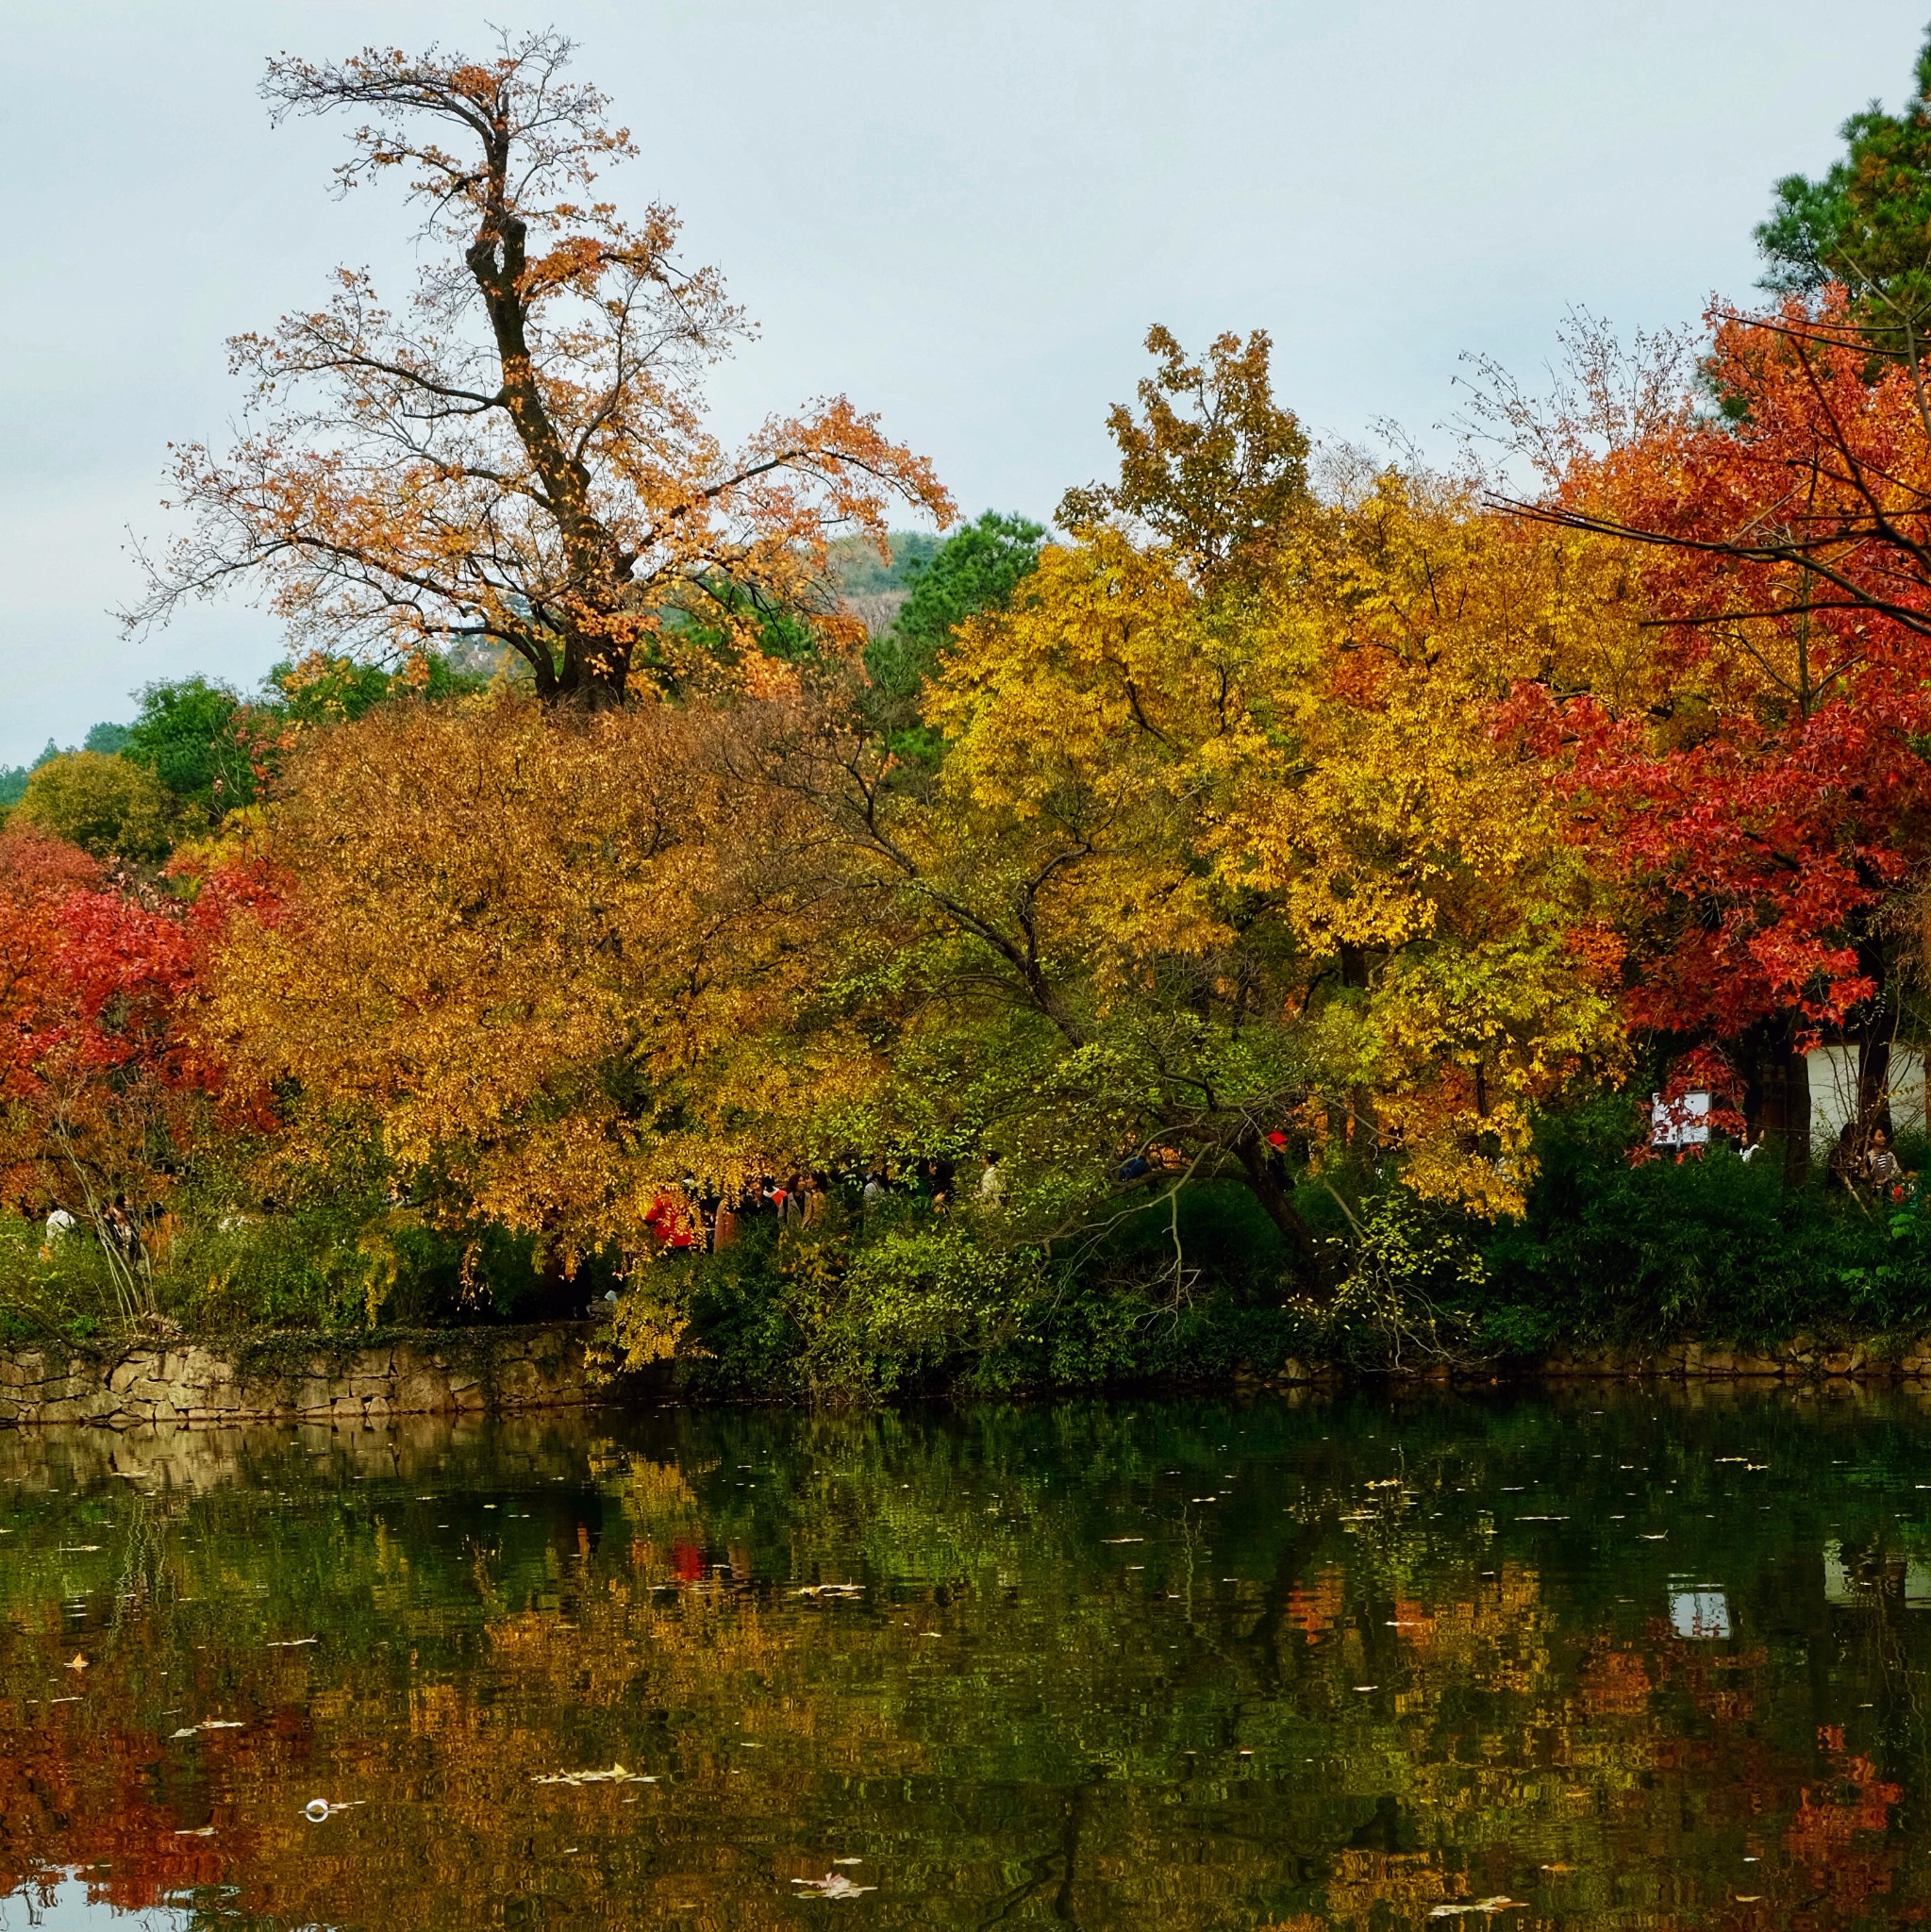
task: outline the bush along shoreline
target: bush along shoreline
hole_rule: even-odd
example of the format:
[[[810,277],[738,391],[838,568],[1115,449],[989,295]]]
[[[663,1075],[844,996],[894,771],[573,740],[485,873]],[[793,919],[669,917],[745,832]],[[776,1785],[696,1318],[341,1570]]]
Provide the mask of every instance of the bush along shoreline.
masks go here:
[[[877,1174],[827,1184],[808,1223],[792,1208],[741,1212],[718,1252],[665,1241],[641,1265],[606,1254],[562,1268],[537,1241],[482,1224],[449,1228],[371,1175],[311,1200],[244,1208],[239,1169],[184,1176],[169,1209],[123,1242],[110,1223],[62,1229],[0,1216],[0,1348],[191,1341],[258,1347],[320,1336],[341,1347],[397,1330],[441,1333],[592,1318],[591,1373],[658,1400],[866,1402],[928,1396],[999,1396],[1383,1378],[1442,1380],[1554,1374],[1915,1375],[1931,1314],[1931,1213],[1914,1181],[1882,1202],[1821,1173],[1803,1188],[1719,1141],[1685,1158],[1631,1159],[1629,1143],[1642,1114],[1624,1094],[1607,1093],[1538,1124],[1538,1174],[1521,1215],[1491,1221],[1417,1197],[1389,1177],[1341,1171],[1294,1189],[1294,1206],[1333,1269],[1325,1300],[1294,1291],[1286,1239],[1244,1180],[1176,1178],[1151,1169],[1102,1228],[1032,1237],[1012,1201],[968,1185],[935,1200],[931,1181]],[[1931,1150],[1906,1137],[1900,1158],[1915,1167]],[[718,1229],[693,1209],[687,1224],[707,1242]]]

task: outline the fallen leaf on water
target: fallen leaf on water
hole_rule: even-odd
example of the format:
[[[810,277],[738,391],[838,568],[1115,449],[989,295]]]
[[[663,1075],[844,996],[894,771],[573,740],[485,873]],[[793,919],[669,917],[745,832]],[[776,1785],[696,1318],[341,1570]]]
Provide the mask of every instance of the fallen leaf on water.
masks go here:
[[[77,1653],[65,1667],[71,1671],[83,1672],[89,1668],[89,1661],[84,1655]]]
[[[175,1830],[173,1835],[177,1836],[192,1836],[202,1838],[211,1837],[214,1833],[215,1827],[211,1824],[197,1828],[183,1828]]]
[[[863,1862],[862,1857],[835,1857],[832,1862],[836,1865],[844,1866],[854,1866]]]
[[[1762,1895],[1734,1895],[1735,1902],[1741,1903],[1755,1903],[1762,1901]]]
[[[283,1647],[298,1647],[319,1643],[319,1638],[313,1636],[291,1640],[269,1641],[265,1647],[273,1648]]]
[[[1461,1904],[1445,1904],[1434,1907],[1428,1915],[1430,1919],[1447,1918],[1475,1913],[1493,1914],[1507,1910],[1528,1909],[1526,1902],[1516,1901],[1504,1895],[1495,1895],[1483,1900]]]
[[[579,1786],[597,1783],[656,1783],[657,1776],[637,1774],[617,1763],[608,1770],[588,1770],[531,1777],[531,1782],[538,1785],[552,1786],[558,1785]]]
[[[790,1882],[811,1894],[830,1899],[850,1898],[876,1890],[876,1887],[856,1885],[841,1873],[832,1872],[818,1879],[795,1878]]]
[[[1114,1545],[1144,1542],[1145,1538],[1137,1536],[1127,1536],[1106,1539],[1102,1541],[1107,1544]]]

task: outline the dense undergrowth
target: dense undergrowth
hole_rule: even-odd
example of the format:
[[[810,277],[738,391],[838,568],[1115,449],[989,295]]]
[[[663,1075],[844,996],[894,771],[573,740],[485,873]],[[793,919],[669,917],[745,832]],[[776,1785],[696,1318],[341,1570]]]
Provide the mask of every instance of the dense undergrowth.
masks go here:
[[[1931,1215],[1917,1193],[1881,1204],[1825,1179],[1788,1191],[1771,1163],[1747,1163],[1721,1144],[1697,1159],[1631,1161],[1632,1103],[1613,1095],[1541,1122],[1539,1175],[1523,1216],[1492,1224],[1420,1204],[1399,1189],[1302,1187],[1295,1202],[1334,1257],[1339,1294],[1323,1308],[1290,1291],[1283,1241],[1246,1187],[1222,1180],[1149,1197],[1094,1232],[1044,1244],[1015,1243],[998,1215],[968,1203],[947,1213],[917,1195],[838,1198],[811,1227],[757,1220],[722,1254],[663,1257],[624,1275],[608,1259],[543,1266],[530,1239],[487,1226],[454,1233],[370,1186],[250,1212],[218,1174],[187,1184],[132,1270],[85,1224],[51,1240],[39,1223],[0,1217],[0,1339],[86,1338],[126,1328],[129,1287],[144,1322],[208,1336],[614,1315],[602,1353],[612,1369],[649,1367],[690,1396],[716,1399],[854,1399],[1223,1381],[1313,1357],[1368,1373],[1431,1362],[1507,1366],[1565,1345],[1694,1338],[1752,1347],[1772,1346],[1799,1330],[1870,1336],[1931,1322]],[[1900,1151],[1916,1170],[1931,1148],[1906,1141]]]

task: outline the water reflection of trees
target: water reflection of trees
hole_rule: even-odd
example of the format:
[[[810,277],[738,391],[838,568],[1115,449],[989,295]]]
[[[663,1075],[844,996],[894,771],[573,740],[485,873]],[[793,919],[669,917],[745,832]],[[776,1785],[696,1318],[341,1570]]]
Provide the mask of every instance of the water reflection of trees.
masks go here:
[[[98,1465],[0,1461],[8,1530],[0,1579],[0,1882],[73,1867],[125,1907],[234,1883],[240,1908],[284,1925],[795,1924],[834,1907],[793,1898],[790,1882],[857,1856],[874,1924],[1394,1927],[1447,1904],[1507,1894],[1552,1920],[1611,1926],[1895,1924],[1927,1896],[1922,1858],[1900,1824],[1927,1787],[1919,1708],[1926,1641],[1898,1582],[1919,1543],[1916,1424],[1745,1408],[1671,1411],[1596,1398],[1568,1413],[1537,1407],[1233,1410],[1208,1404],[794,1419],[747,1413],[664,1416],[581,1442],[562,1424],[373,1441],[296,1436],[240,1443],[128,1479]],[[1720,1580],[1736,1627],[1725,1641],[1687,1641],[1671,1624],[1670,1595],[1685,1574]],[[618,1761],[659,1782],[541,1787],[534,1778]],[[316,1794],[366,1803],[314,1827],[300,1810]],[[1827,1588],[1823,1554],[1831,1524],[1855,1582]],[[242,1727],[173,1735],[210,1716]]]

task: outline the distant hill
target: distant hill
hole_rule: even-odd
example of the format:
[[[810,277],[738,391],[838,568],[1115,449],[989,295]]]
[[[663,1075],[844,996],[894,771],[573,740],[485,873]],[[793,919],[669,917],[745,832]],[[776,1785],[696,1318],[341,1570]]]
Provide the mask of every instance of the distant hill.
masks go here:
[[[883,563],[874,543],[865,538],[852,537],[839,539],[830,545],[831,564],[847,596],[861,596],[909,589],[908,565],[929,560],[945,541],[934,533],[894,532],[890,535],[891,560],[890,567]]]
[[[837,540],[831,546],[832,568],[841,587],[842,608],[860,622],[874,639],[888,631],[909,593],[909,566],[929,560],[944,541],[936,535],[913,532],[892,532],[890,537],[891,560],[889,566],[881,560],[876,547],[868,540],[854,537]]]

